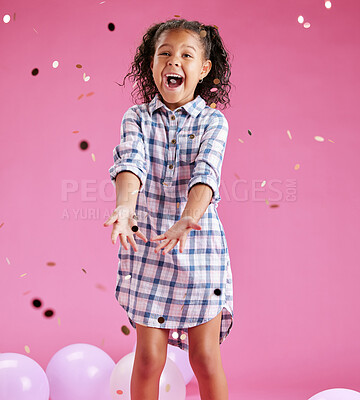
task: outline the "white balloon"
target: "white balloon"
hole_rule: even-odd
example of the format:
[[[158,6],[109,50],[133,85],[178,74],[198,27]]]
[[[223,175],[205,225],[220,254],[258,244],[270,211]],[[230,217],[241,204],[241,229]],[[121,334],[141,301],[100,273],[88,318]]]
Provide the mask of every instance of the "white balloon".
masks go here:
[[[336,388],[332,389],[329,389],[321,392],[311,397],[309,400],[360,400],[360,394],[359,392],[348,389],[340,388]]]
[[[160,377],[159,386],[159,400],[185,400],[186,394],[186,386],[182,374],[176,365],[171,359],[167,358],[164,368]],[[115,366],[110,378],[110,388],[111,398],[114,400],[119,400],[119,394],[122,400],[131,400],[131,394],[130,389],[131,377],[134,363],[135,351],[123,356]]]

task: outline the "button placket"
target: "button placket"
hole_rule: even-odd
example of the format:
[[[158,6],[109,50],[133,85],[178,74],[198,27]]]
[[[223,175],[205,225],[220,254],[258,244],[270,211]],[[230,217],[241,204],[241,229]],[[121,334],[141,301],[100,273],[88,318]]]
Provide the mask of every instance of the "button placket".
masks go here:
[[[176,118],[174,114],[173,113],[170,117],[169,132],[169,140],[173,145],[169,146],[169,151],[167,161],[166,171],[165,178],[163,183],[168,186],[170,186],[172,181],[174,172],[175,160],[176,146],[172,146],[177,143],[176,142],[175,135],[176,135],[177,127],[177,122]]]

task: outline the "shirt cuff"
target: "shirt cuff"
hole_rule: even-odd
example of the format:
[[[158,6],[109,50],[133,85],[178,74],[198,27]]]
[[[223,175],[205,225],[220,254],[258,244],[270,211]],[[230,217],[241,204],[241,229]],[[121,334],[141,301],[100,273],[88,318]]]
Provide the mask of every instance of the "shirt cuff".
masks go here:
[[[221,199],[221,197],[219,192],[218,185],[215,178],[210,175],[200,175],[190,179],[190,180],[188,184],[188,194],[190,190],[195,184],[201,183],[207,185],[212,189],[213,193],[210,203],[216,205],[217,208],[217,204]]]
[[[134,165],[124,164],[117,164],[119,165],[114,164],[109,170],[111,181],[112,182],[114,187],[116,187],[116,177],[120,172],[125,171],[129,171],[133,173],[139,178],[141,183],[140,184],[139,192],[143,192],[144,188],[144,184],[146,179],[146,172],[142,170],[138,167]]]

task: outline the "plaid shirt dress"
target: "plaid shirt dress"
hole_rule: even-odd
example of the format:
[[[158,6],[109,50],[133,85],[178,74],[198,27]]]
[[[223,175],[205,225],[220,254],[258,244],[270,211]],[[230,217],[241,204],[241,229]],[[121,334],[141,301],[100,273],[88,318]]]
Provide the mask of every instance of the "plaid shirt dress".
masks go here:
[[[130,245],[127,251],[120,243],[118,268],[115,297],[126,312],[131,325],[136,329],[136,323],[151,327],[170,329],[168,343],[189,352],[188,333],[187,329],[207,322],[223,311],[219,341],[220,345],[230,332],[233,322],[233,288],[229,254],[224,230],[216,209],[221,198],[219,192],[221,170],[228,133],[228,123],[221,111],[208,107],[200,94],[193,100],[173,111],[162,102],[160,95],[156,94],[151,102],[132,106],[125,113],[122,120],[120,143],[113,150],[114,163],[109,170],[111,180],[114,186],[116,175],[122,171],[130,171],[140,178],[141,183],[138,194],[136,209],[138,227],[148,239],[148,243],[133,235],[139,249],[136,253]],[[151,242],[150,238],[164,233],[179,220],[187,202],[189,190],[197,183],[207,184],[213,191],[211,202],[198,223],[203,229],[189,231],[183,252],[180,254],[179,243],[165,255],[153,251],[161,241]]]

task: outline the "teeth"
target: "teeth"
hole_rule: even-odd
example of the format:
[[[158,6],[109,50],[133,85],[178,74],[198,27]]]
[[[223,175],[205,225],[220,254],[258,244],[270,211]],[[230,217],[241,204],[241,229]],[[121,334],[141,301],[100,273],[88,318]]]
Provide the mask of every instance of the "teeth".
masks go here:
[[[166,74],[166,77],[177,77],[181,78],[183,77],[177,74]]]

